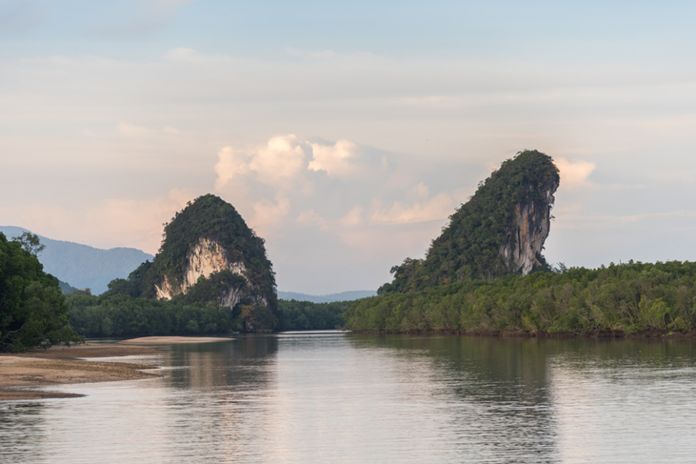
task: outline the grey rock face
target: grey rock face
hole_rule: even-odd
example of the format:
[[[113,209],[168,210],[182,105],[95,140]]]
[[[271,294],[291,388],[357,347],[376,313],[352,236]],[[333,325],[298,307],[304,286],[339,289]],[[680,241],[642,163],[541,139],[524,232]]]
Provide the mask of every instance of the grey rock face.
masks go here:
[[[534,201],[524,204],[517,204],[514,211],[513,230],[510,235],[511,239],[501,247],[500,253],[511,273],[526,275],[538,268],[544,266],[544,261],[542,255],[543,248],[550,231],[551,209],[554,202],[554,193],[559,185],[552,185],[545,192],[544,201]]]

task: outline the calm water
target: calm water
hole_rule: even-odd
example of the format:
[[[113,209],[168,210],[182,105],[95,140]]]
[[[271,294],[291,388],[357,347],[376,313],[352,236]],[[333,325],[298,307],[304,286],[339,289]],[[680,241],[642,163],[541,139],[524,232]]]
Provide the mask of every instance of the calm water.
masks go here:
[[[0,403],[0,463],[206,463],[210,462],[319,463],[572,462],[696,462],[696,344],[685,341],[549,341],[456,337],[367,337],[338,334],[288,335],[240,338],[229,343],[174,347],[160,355],[136,359],[166,366],[165,377],[136,381],[64,386],[61,390],[87,394],[82,398]]]

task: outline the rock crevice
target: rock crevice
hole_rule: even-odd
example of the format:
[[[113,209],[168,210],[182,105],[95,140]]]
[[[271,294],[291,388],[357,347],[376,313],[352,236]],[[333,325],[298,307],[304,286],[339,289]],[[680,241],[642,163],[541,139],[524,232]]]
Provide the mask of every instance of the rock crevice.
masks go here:
[[[512,223],[513,231],[511,239],[501,247],[500,253],[510,273],[526,275],[545,264],[542,254],[545,242],[550,232],[551,210],[554,199],[553,190],[549,189],[545,192],[543,201],[535,201],[517,204],[514,209],[514,218]]]
[[[161,283],[154,286],[157,299],[169,300],[178,295],[184,294],[202,278],[206,278],[223,271],[229,271],[233,274],[238,275],[248,282],[249,280],[246,275],[246,268],[243,262],[230,262],[223,248],[219,243],[202,237],[191,249],[187,255],[185,270],[181,282],[175,283],[170,280],[168,276],[164,276]],[[237,289],[233,289],[227,294],[220,299],[226,303],[222,306],[234,307],[239,300]]]

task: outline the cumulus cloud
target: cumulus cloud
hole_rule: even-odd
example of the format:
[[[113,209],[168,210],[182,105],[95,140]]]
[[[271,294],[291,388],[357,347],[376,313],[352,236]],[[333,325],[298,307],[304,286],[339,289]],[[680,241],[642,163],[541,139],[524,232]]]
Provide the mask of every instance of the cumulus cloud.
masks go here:
[[[219,189],[236,179],[250,176],[261,182],[272,185],[295,177],[305,168],[306,160],[305,148],[295,135],[274,136],[263,146],[250,151],[241,151],[229,146],[223,147],[218,154],[218,160],[215,166],[215,170],[217,177],[216,185]]]
[[[248,219],[258,233],[263,234],[268,233],[270,228],[283,222],[287,216],[290,210],[290,202],[288,198],[280,196],[272,200],[260,200],[252,204],[253,215]]]
[[[343,138],[333,142],[304,140],[294,134],[273,136],[265,143],[246,150],[228,146],[219,150],[215,167],[217,192],[237,206],[257,231],[269,234],[287,231],[287,218],[295,218],[292,222],[295,226],[313,225],[338,236],[345,235],[345,228],[355,228],[445,221],[464,197],[460,185],[439,185],[434,193],[426,182],[418,178],[419,174],[393,156],[370,152],[352,141]]]
[[[596,168],[596,164],[591,162],[580,160],[571,160],[564,158],[559,158],[554,160],[557,167],[561,178],[561,186],[568,187],[578,187],[588,185],[588,179],[595,170]]]
[[[251,159],[249,165],[250,169],[259,175],[259,179],[267,183],[272,183],[294,177],[304,169],[306,155],[303,147],[299,142],[295,135],[272,137],[263,148],[257,151]]]
[[[373,222],[380,224],[404,224],[425,222],[432,221],[443,221],[453,212],[458,202],[448,193],[441,193],[423,201],[407,204],[397,201],[385,208],[380,207],[376,207],[372,213],[371,218]]]
[[[311,143],[313,159],[309,162],[308,169],[312,171],[323,171],[330,175],[344,176],[354,174],[357,170],[357,152],[358,148],[356,144],[347,140],[339,140],[333,145],[324,145],[317,143]]]
[[[236,178],[246,175],[249,171],[248,156],[240,153],[230,146],[225,146],[218,153],[218,160],[214,168],[216,175],[216,189],[220,189]]]

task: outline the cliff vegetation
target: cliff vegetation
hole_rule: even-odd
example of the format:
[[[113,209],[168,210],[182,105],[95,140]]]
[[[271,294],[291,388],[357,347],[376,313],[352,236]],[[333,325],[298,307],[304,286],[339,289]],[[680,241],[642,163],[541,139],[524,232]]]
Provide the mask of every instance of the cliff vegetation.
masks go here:
[[[227,308],[242,319],[242,329],[246,331],[272,331],[277,323],[277,300],[274,275],[271,263],[266,257],[264,241],[251,230],[233,206],[214,195],[204,195],[191,202],[165,226],[162,245],[153,260],[144,263],[129,275],[128,279],[118,279],[110,283],[106,301],[113,293],[138,298],[176,301],[182,305],[198,305]]]
[[[527,274],[534,271],[549,269],[542,253],[544,242],[549,233],[551,216],[550,211],[554,201],[554,194],[559,185],[559,173],[550,157],[537,151],[523,151],[507,161],[479,186],[474,196],[450,217],[450,222],[432,243],[424,259],[407,259],[401,264],[390,269],[395,279],[380,288],[379,293],[414,291],[436,285],[450,284],[470,279],[490,279],[512,274]]]

